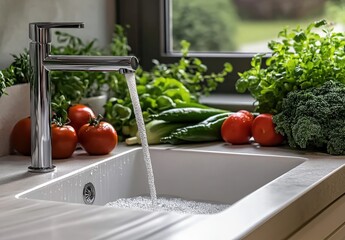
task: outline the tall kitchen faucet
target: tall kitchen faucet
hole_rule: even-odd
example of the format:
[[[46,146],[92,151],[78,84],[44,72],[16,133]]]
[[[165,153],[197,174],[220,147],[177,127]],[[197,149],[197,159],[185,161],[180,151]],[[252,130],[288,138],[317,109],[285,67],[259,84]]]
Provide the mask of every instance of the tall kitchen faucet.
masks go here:
[[[60,23],[46,22],[29,23],[30,53],[29,51],[32,70],[32,77],[30,83],[30,99],[31,103],[30,107],[31,123],[31,165],[28,171],[41,173],[53,171],[55,167],[52,162],[51,135],[51,99],[49,71],[118,71],[121,73],[134,72],[138,66],[138,61],[136,57],[132,56],[90,56],[58,55],[50,55],[51,47],[51,28],[83,28],[84,24],[80,22],[64,22]]]

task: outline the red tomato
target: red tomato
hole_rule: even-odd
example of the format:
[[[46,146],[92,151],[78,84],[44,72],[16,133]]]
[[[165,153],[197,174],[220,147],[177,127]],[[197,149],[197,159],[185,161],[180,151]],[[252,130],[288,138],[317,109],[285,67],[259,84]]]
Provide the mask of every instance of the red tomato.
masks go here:
[[[236,144],[243,144],[248,143],[251,136],[251,123],[252,123],[251,119],[247,115],[243,113],[238,112],[229,116],[223,123],[221,129],[221,134],[224,141],[229,143]]]
[[[77,135],[73,127],[68,125],[61,126],[55,125],[57,124],[52,124],[51,128],[52,140],[52,158],[55,159],[69,158],[73,153],[76,147],[78,140]]]
[[[78,133],[78,138],[81,145],[88,154],[93,155],[103,155],[107,154],[114,149],[118,142],[118,137],[116,132],[112,125],[109,123],[101,121],[96,123],[92,121],[91,123],[83,125],[80,129]]]
[[[261,145],[268,146],[273,146],[281,144],[283,142],[284,138],[281,134],[275,132],[275,126],[273,122],[272,115],[270,114],[259,114],[254,120],[252,126],[252,132],[254,140]]]
[[[69,125],[71,125],[75,130],[78,134],[79,129],[85,124],[89,122],[91,118],[95,118],[95,114],[93,113],[92,109],[85,105],[81,104],[77,104],[70,107],[69,106],[68,113],[68,117],[70,121]]]
[[[31,155],[31,124],[30,117],[26,117],[26,118],[19,120],[15,125],[12,130],[10,138],[10,143],[11,147],[19,153],[27,156]]]
[[[248,116],[251,120],[252,122],[254,119],[254,117],[252,113],[246,110],[239,110],[238,112],[242,113]]]
[[[248,123],[248,124],[250,127],[251,130],[252,123],[254,119],[254,115],[250,112],[246,110],[239,110],[238,113],[241,113],[247,116],[250,120]]]

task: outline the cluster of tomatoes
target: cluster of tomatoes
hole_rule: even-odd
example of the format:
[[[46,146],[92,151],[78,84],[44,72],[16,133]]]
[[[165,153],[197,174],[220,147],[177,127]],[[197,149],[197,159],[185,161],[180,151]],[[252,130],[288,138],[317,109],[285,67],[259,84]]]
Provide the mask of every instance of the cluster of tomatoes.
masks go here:
[[[284,140],[283,136],[275,131],[275,126],[271,114],[260,114],[254,118],[253,114],[245,110],[241,110],[236,113],[230,115],[223,123],[221,129],[221,134],[224,141],[233,144],[244,144],[249,143],[251,137],[253,137],[255,142],[256,142],[263,146],[273,146],[281,144]]]
[[[116,132],[112,125],[97,118],[91,109],[87,106],[80,104],[72,105],[68,110],[68,118],[70,122],[67,124],[63,124],[54,122],[51,126],[52,158],[55,159],[69,158],[75,150],[78,142],[89,155],[102,155],[107,154],[114,149],[118,142],[118,137]],[[30,117],[27,117],[18,121],[15,125],[11,133],[11,147],[19,153],[25,155],[31,155],[31,122]]]

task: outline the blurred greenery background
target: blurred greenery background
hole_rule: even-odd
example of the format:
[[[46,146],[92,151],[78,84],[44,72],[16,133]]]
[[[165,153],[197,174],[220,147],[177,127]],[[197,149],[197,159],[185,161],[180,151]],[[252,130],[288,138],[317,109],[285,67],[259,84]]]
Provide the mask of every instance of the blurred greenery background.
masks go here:
[[[172,40],[172,51],[177,51],[181,48],[179,44],[181,40],[188,40],[191,44],[191,51],[238,51],[247,52],[255,49],[264,51],[268,41],[276,38],[278,33],[282,28],[287,27],[293,28],[299,25],[303,27],[316,20],[325,19],[329,22],[334,22],[343,31],[342,27],[345,23],[345,0],[211,0],[191,0],[187,1],[183,0],[171,0],[172,14],[171,18]]]

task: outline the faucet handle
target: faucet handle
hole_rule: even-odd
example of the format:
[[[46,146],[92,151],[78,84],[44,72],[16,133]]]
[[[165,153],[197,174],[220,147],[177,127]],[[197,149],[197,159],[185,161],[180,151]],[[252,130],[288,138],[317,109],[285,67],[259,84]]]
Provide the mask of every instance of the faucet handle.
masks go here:
[[[53,28],[84,28],[84,23],[80,22],[35,22],[29,24],[29,37],[33,42],[46,43],[50,43],[51,41],[51,36],[50,29]]]

